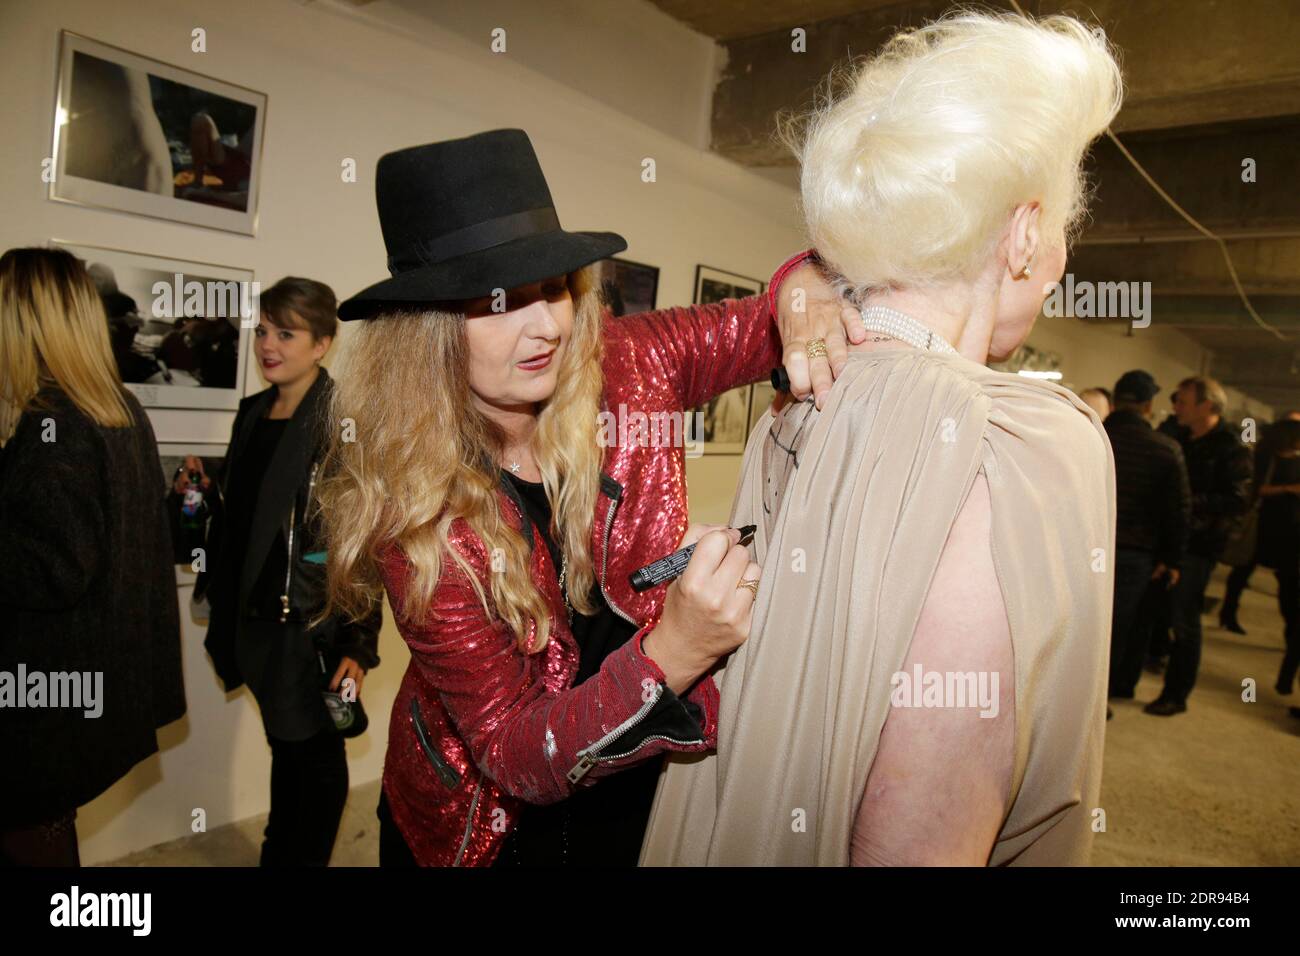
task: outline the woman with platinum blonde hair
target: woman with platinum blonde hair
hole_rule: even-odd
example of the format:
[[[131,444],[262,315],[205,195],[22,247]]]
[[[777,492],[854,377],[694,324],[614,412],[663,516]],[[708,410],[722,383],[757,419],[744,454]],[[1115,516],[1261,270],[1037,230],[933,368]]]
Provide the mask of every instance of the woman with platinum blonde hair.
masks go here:
[[[754,546],[762,571],[749,638],[714,675],[721,695],[716,756],[671,761],[659,788],[642,855],[643,865],[1081,864],[1087,861],[1099,791],[1105,716],[1115,502],[1111,450],[1095,412],[1061,386],[987,369],[1025,342],[1050,284],[1063,275],[1068,237],[1084,210],[1081,158],[1120,108],[1122,76],[1104,37],[1073,19],[959,13],[896,37],[857,68],[847,89],[790,131],[802,164],[802,197],[809,233],[839,292],[861,310],[869,336],[850,352],[824,406],[795,402],[751,434],[731,524],[758,524]]]

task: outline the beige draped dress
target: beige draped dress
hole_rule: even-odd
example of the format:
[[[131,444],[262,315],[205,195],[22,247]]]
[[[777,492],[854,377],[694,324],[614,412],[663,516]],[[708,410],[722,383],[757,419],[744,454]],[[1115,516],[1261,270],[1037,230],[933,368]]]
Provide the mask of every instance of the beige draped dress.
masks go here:
[[[991,551],[1008,616],[1015,670],[1015,757],[1009,808],[989,861],[992,865],[1084,864],[1105,815],[1098,812],[1113,582],[1115,491],[1111,447],[1096,415],[1071,392],[1052,384],[990,369],[960,357],[899,348],[851,354],[821,413],[809,400],[761,420],[749,438],[730,525],[757,524],[753,555],[763,568],[749,639],[716,674],[722,694],[717,754],[671,756],[662,775],[642,852],[641,865],[846,865],[857,810],[891,703],[892,676],[900,671],[950,527],[980,471],[987,477],[992,509]]]

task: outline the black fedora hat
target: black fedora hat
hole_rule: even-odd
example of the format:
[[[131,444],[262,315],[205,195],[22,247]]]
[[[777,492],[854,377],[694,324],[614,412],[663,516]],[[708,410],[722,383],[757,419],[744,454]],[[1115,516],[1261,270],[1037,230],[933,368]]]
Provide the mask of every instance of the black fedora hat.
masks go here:
[[[421,304],[476,298],[566,273],[626,249],[624,238],[608,232],[567,232],[561,229],[548,187],[526,132],[516,129],[505,129],[391,152],[381,157],[376,168],[376,199],[391,277],[363,290],[339,305],[339,317],[345,321],[368,318],[382,311],[409,309]]]

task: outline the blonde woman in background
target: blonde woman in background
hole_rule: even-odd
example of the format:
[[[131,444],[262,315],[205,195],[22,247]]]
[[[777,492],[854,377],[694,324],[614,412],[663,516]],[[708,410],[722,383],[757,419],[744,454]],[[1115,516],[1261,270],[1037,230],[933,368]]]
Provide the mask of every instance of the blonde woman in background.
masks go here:
[[[0,583],[0,701],[0,750],[7,770],[0,791],[0,864],[68,866],[79,864],[75,810],[102,793],[158,747],[156,729],[184,715],[178,608],[160,461],[150,422],[136,399],[122,387],[110,347],[106,313],[82,261],[62,249],[19,248],[0,256]],[[54,697],[55,674],[70,674],[79,691],[75,704]],[[47,692],[38,703],[29,692],[35,674],[44,676]],[[27,695],[19,708],[14,695]]]
[[[796,133],[808,230],[844,295],[861,309],[869,337],[851,352],[824,408],[797,403],[751,436],[732,524],[757,523],[756,558],[763,565],[749,641],[729,658],[721,675],[717,756],[671,763],[659,789],[641,860],[650,864],[1065,864],[1086,862],[1099,790],[1105,714],[1115,509],[1113,462],[1100,421],[1072,392],[986,367],[1025,342],[1050,284],[1063,276],[1068,235],[1083,211],[1082,155],[1120,108],[1121,74],[1104,38],[1073,19],[964,14],[900,34],[856,69],[850,84]]]

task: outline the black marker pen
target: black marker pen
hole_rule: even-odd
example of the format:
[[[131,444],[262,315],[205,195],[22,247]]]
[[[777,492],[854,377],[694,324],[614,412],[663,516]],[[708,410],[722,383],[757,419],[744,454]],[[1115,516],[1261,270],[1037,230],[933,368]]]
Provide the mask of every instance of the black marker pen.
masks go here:
[[[630,582],[635,591],[641,592],[657,585],[678,578],[685,570],[697,545],[692,543],[630,574]],[[742,535],[739,544],[748,544],[756,530],[756,525],[748,525],[738,529]]]

